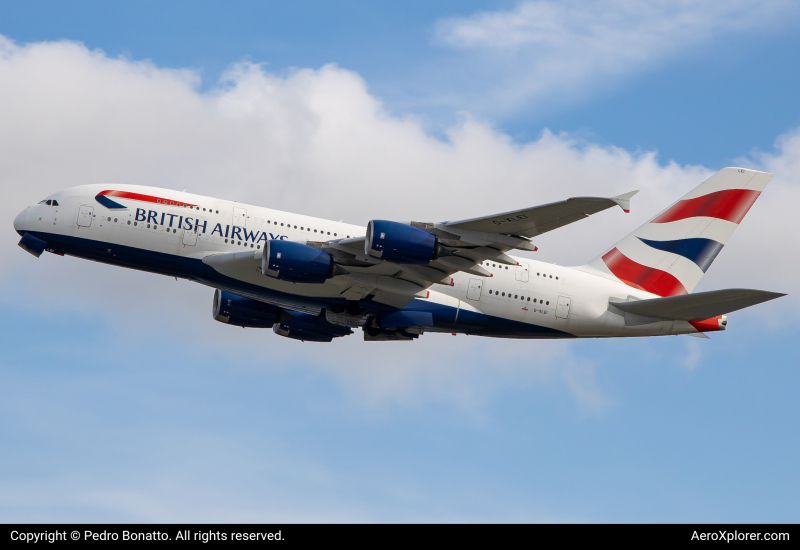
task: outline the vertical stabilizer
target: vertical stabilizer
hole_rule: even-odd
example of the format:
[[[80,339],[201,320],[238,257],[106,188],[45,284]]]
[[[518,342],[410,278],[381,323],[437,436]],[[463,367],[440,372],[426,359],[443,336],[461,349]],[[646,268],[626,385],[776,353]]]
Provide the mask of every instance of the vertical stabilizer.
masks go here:
[[[692,291],[772,177],[769,173],[740,168],[730,167],[719,171],[654,218],[623,239],[610,250],[590,263],[591,267],[614,276],[628,285],[661,296],[670,296],[686,294]]]

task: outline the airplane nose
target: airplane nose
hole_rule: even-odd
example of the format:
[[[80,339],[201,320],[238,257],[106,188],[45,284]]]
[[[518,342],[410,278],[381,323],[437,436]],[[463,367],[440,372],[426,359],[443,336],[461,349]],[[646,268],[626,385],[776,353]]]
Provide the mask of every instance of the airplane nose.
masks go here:
[[[25,219],[26,221],[27,208],[17,215],[14,221],[14,229],[19,233],[17,234],[23,235],[24,231]]]

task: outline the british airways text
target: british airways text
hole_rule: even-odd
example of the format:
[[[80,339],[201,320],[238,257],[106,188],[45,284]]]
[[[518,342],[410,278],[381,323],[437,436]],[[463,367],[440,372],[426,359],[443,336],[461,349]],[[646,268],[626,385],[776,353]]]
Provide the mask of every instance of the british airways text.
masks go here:
[[[208,232],[208,221],[180,215],[136,208],[135,221],[170,227],[180,228],[204,234]],[[223,226],[218,222],[209,233],[212,235],[217,234],[221,237],[240,241],[257,243],[269,240],[288,240],[288,236],[258,231],[250,231],[246,228],[230,225]]]

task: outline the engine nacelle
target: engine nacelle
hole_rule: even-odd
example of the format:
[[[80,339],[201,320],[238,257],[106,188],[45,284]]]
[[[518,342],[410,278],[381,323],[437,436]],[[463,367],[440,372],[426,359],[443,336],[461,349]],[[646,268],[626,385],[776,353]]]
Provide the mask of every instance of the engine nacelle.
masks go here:
[[[262,257],[262,274],[281,280],[298,283],[322,284],[328,279],[342,271],[335,263],[330,254],[322,250],[297,242],[278,240],[267,240]]]
[[[426,265],[444,255],[448,252],[442,247],[437,237],[430,232],[405,224],[384,220],[371,220],[368,224],[365,245],[365,254],[372,257],[400,264]]]
[[[292,312],[284,317],[277,323],[273,327],[273,332],[278,335],[289,338],[303,341],[320,342],[330,342],[332,339],[352,334],[352,332],[349,328],[332,324],[326,320],[324,315],[316,316],[304,313]]]
[[[217,289],[214,294],[213,309],[213,318],[217,321],[228,324],[249,328],[270,328],[278,321],[282,310],[278,307]]]

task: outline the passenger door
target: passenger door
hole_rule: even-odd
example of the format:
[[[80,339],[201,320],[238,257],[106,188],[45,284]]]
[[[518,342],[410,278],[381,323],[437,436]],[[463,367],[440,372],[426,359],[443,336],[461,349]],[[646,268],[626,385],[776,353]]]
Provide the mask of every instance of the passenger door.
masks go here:
[[[556,310],[556,318],[567,319],[569,315],[571,298],[563,295],[558,298]]]
[[[516,272],[515,276],[517,281],[522,282],[528,282],[529,278],[529,264],[521,263],[516,268]]]
[[[93,207],[86,205],[80,205],[77,218],[77,225],[83,227],[89,227],[91,224],[93,216]]]
[[[184,246],[195,246],[197,242],[197,233],[194,227],[190,229],[184,229],[183,234],[182,241]]]
[[[233,225],[241,227],[245,227],[247,219],[247,212],[245,208],[237,207],[233,207]]]
[[[480,299],[482,286],[482,279],[470,279],[467,295],[468,299],[476,301]]]

